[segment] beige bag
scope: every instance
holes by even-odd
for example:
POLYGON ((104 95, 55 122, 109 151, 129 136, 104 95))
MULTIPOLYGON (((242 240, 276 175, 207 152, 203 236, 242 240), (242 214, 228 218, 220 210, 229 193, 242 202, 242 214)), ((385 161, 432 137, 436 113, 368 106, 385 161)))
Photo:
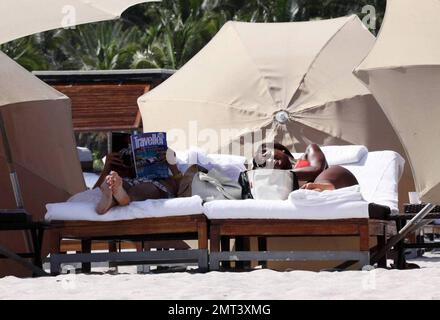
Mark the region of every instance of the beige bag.
POLYGON ((196 166, 192 166, 187 170, 179 188, 178 197, 187 197, 197 195, 201 197, 204 201, 241 199, 242 190, 240 184, 223 175, 220 171, 213 169, 208 172, 199 170, 203 168, 196 166))
POLYGON ((254 199, 261 200, 286 200, 291 192, 298 188, 296 178, 293 172, 288 170, 266 169, 257 169, 255 170, 251 170, 247 172, 251 193, 254 199))

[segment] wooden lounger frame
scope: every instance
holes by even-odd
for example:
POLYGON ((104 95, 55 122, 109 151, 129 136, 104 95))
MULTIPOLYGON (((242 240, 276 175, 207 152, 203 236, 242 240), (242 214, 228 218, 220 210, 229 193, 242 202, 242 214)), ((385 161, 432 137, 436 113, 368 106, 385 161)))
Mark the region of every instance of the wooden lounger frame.
POLYGON ((55 249, 50 258, 51 274, 59 274, 61 270, 61 263, 82 263, 83 271, 90 271, 90 262, 137 262, 146 264, 175 263, 198 263, 199 271, 204 272, 208 270, 208 225, 206 217, 202 214, 179 216, 156 218, 150 218, 120 221, 102 222, 80 221, 54 221, 50 222, 52 241, 55 249), (91 242, 94 240, 135 240, 139 241, 158 240, 198 240, 198 250, 191 250, 150 251, 136 252, 123 252, 91 253, 91 242), (82 243, 82 253, 76 254, 64 254, 60 253, 61 240, 66 239, 80 239, 82 243))
POLYGON ((57 248, 50 256, 51 274, 59 274, 61 270, 61 264, 78 262, 82 263, 83 271, 89 272, 91 262, 130 262, 142 264, 183 263, 197 263, 201 272, 212 270, 219 270, 221 262, 238 261, 267 261, 271 260, 282 261, 306 261, 319 260, 346 261, 344 268, 358 262, 362 266, 377 262, 382 267, 386 267, 386 256, 379 261, 370 261, 370 237, 377 237, 376 251, 383 247, 389 234, 393 233, 395 228, 391 221, 367 219, 308 220, 248 219, 217 219, 209 220, 202 214, 193 215, 157 218, 152 218, 106 222, 72 221, 51 221, 51 231, 54 243, 57 248), (229 238, 256 237, 263 240, 269 237, 298 237, 359 237, 359 250, 353 251, 265 251, 264 241, 259 241, 259 251, 229 251, 229 238), (169 240, 198 240, 198 250, 190 250, 91 253, 91 243, 95 240, 129 240, 146 241, 169 240), (82 252, 75 254, 63 254, 59 252, 62 239, 80 239, 82 244, 82 252), (210 242, 210 251, 208 256, 208 233, 210 242))
MULTIPOLYGON (((392 233, 390 222, 382 220, 362 219, 316 220, 287 220, 265 219, 219 219, 210 221, 210 270, 219 270, 221 261, 266 261, 270 260, 283 261, 293 261, 322 260, 359 262, 363 266, 375 263, 370 261, 370 236, 377 237, 376 251, 386 244, 387 234, 392 233), (360 239, 358 251, 264 251, 260 246, 259 251, 228 251, 229 238, 246 237, 253 236, 264 238, 278 236, 304 237, 317 236, 328 236, 349 237, 358 236, 360 239)), ((379 266, 386 267, 386 256, 379 261, 379 266)))

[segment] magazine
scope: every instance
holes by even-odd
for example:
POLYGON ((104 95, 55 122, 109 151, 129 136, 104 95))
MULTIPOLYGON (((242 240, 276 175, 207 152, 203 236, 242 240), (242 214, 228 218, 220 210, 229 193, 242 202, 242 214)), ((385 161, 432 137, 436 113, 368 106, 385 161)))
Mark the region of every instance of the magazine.
POLYGON ((136 174, 137 178, 156 179, 164 179, 170 177, 168 164, 166 159, 167 147, 166 133, 162 132, 151 132, 131 136, 131 144, 136 174))

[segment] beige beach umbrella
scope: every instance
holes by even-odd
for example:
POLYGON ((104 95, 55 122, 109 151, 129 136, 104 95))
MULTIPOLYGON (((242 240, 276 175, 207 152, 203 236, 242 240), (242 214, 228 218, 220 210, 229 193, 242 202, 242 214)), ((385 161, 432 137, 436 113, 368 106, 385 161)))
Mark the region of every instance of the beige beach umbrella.
POLYGON ((372 150, 389 149, 401 152, 402 147, 383 112, 372 95, 351 73, 373 46, 375 38, 355 15, 336 19, 306 22, 261 24, 255 23, 228 22, 200 52, 169 79, 139 99, 139 103, 145 131, 168 131, 170 146, 178 150, 196 145, 213 151, 245 136, 260 134, 262 129, 272 129, 276 141, 282 143, 296 151, 303 151, 310 142, 323 145, 336 144, 364 144, 372 150))
POLYGON ((400 138, 406 150, 415 177, 416 187, 423 202, 440 203, 440 171, 438 167, 438 156, 440 152, 437 146, 440 136, 440 127, 437 123, 440 117, 440 0, 388 0, 386 16, 376 44, 366 58, 354 73, 363 81, 378 100, 400 138))
MULTIPOLYGON (((85 190, 85 185, 73 135, 70 100, 66 97, 41 81, 16 63, 0 51, 0 190, 0 209, 8 209, 23 208, 32 216, 34 221, 42 221, 46 212, 45 205, 51 202, 61 202, 67 200, 71 195, 85 190)), ((26 240, 23 234, 18 232, 2 233, 0 237, 0 247, 5 247, 18 252, 26 252, 26 240)), ((11 261, 0 261, 0 275, 27 275, 27 272, 11 261)), ((45 242, 45 251, 49 242, 45 242)))
POLYGON ((63 27, 70 27, 86 23, 117 19, 125 10, 134 5, 146 2, 159 1, 161 0, 0 0, 0 12, 2 16, 0 20, 0 44, 36 33, 63 27))
POLYGON ((37 220, 41 220, 45 212, 45 203, 65 201, 68 197, 85 189, 84 181, 74 139, 71 115, 70 100, 65 96, 44 83, 16 63, 0 51, 0 122, 1 126, 0 145, 0 166, 1 170, 0 179, 0 208, 14 208, 23 206, 37 220))
POLYGON ((400 138, 410 162, 415 180, 416 188, 420 195, 421 200, 427 204, 399 233, 388 241, 384 249, 377 254, 378 259, 390 248, 403 239, 410 233, 431 222, 426 217, 436 204, 440 204, 440 172, 438 168, 438 160, 439 150, 437 146, 440 136, 440 128, 437 123, 440 118, 440 21, 438 17, 440 13, 440 0, 388 0, 386 15, 377 42, 360 66, 355 70, 355 74, 364 82, 378 100, 400 138))
MULTIPOLYGON (((367 88, 351 73, 373 47, 375 38, 355 15, 336 19, 306 22, 261 24, 251 23, 229 22, 218 33, 196 56, 166 81, 139 99, 139 105, 143 120, 144 131, 167 131, 170 146, 178 151, 196 145, 209 151, 240 153, 250 158, 266 135, 300 153, 311 143, 326 145, 361 144, 367 146, 370 151, 381 150, 393 150, 403 155, 403 147, 383 111, 367 88), (243 135, 245 144, 251 140, 254 144, 249 148, 235 148, 239 144, 243 145, 243 135)), ((407 166, 398 188, 400 204, 406 201, 408 193, 414 187, 410 170, 407 166)))

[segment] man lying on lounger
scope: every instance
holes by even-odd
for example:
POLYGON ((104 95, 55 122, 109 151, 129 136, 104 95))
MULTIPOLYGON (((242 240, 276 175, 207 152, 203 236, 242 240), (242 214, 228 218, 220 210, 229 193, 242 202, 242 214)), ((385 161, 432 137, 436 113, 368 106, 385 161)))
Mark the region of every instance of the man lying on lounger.
MULTIPOLYGON (((128 147, 116 153, 109 154, 106 159, 105 165, 100 177, 94 187, 100 187, 102 194, 101 199, 95 211, 99 214, 104 214, 111 208, 118 205, 124 206, 133 201, 142 201, 150 199, 172 198, 176 196, 179 185, 179 181, 182 176, 176 165, 172 165, 168 163, 170 174, 170 178, 158 180, 153 180, 142 178, 136 178, 135 168, 131 159, 131 152, 128 147)), ((175 155, 174 151, 168 150, 168 155, 175 155)))
POLYGON ((291 152, 283 145, 276 143, 269 149, 265 143, 261 146, 254 160, 254 168, 265 167, 269 158, 273 163, 273 169, 291 170, 295 173, 298 179, 302 184, 301 188, 311 190, 321 191, 326 190, 332 190, 357 185, 358 181, 350 171, 340 166, 328 166, 326 159, 324 154, 318 145, 314 144, 309 145, 305 152, 300 159, 295 160, 291 152))

